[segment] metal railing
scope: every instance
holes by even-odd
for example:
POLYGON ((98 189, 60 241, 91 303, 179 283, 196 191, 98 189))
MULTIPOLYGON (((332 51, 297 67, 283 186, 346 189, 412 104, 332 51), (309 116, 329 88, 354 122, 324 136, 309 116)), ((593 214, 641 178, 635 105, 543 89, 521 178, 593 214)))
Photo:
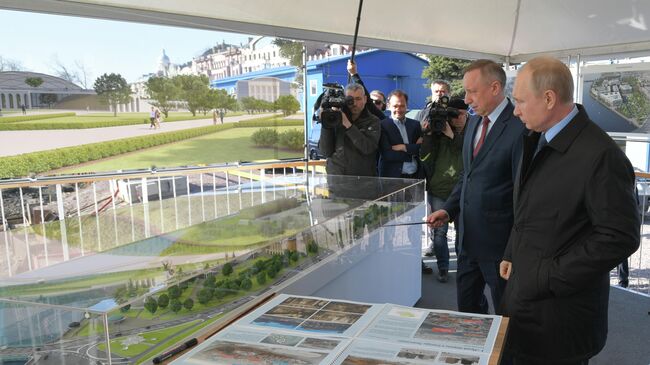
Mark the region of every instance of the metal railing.
MULTIPOLYGON (((211 166, 191 167, 160 170, 132 171, 83 175, 30 178, 0 181, 0 214, 3 246, 0 250, 0 279, 76 257, 108 249, 183 228, 238 211, 245 207, 254 205, 266 199, 265 179, 292 175, 298 172, 311 174, 322 173, 324 161, 311 161, 307 164, 303 159, 266 163, 231 163, 211 166), (225 189, 224 201, 219 201, 219 194, 205 194, 225 189)), ((629 289, 650 296, 650 173, 637 172, 637 189, 639 193, 642 224, 640 248, 628 259, 629 271, 629 289)), ((632 143, 648 143, 647 137, 614 137, 625 149, 632 143)), ((617 271, 612 270, 611 285, 618 285, 617 271)), ((269 194, 287 194, 274 185, 269 194)))
POLYGON ((0 280, 77 257, 102 251, 218 218, 275 198, 277 194, 287 196, 288 190, 278 187, 277 178, 316 173, 322 161, 291 160, 271 163, 235 163, 211 166, 147 171, 135 171, 73 176, 62 176, 31 178, 0 181, 0 215, 3 246, 0 250, 0 280), (271 187, 264 183, 270 178, 276 181, 271 187))

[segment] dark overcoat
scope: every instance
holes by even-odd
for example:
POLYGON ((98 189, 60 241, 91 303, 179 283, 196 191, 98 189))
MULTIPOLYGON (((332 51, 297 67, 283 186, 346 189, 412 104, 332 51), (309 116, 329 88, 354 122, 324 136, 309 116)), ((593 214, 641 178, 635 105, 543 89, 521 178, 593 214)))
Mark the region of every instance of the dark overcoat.
POLYGON ((609 271, 635 251, 639 244, 640 219, 635 196, 635 178, 632 166, 622 151, 606 133, 590 120, 582 107, 578 106, 578 113, 538 154, 534 154, 540 134, 532 132, 524 137, 523 152, 515 186, 515 219, 504 258, 512 263, 512 270, 502 302, 502 313, 511 318, 506 350, 530 364, 551 364, 578 361, 592 357, 602 349, 606 341, 609 286, 609 271))

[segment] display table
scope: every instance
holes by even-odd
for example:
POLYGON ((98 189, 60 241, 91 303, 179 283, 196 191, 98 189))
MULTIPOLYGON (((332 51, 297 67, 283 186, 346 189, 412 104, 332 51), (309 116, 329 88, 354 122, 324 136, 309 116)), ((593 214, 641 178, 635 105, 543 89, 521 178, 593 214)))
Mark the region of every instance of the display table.
POLYGON ((325 365, 372 364, 376 363, 402 365, 429 363, 434 364, 448 364, 453 363, 486 365, 499 363, 507 331, 508 319, 500 316, 472 314, 450 311, 421 309, 393 304, 376 304, 281 294, 272 297, 220 329, 215 335, 201 340, 200 344, 173 361, 174 365, 237 364, 257 364, 276 363, 325 365))

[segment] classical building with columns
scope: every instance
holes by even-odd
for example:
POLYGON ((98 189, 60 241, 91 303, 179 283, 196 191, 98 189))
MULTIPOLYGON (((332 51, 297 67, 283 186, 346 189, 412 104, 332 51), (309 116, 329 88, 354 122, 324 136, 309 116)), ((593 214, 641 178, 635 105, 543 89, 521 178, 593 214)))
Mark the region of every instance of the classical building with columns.
POLYGON ((7 72, 0 72, 0 108, 5 109, 20 109, 22 105, 29 109, 39 107, 48 107, 66 98, 77 95, 82 96, 95 95, 95 90, 86 90, 75 84, 58 77, 40 73, 20 71, 9 71, 7 72), (29 78, 39 78, 44 82, 37 87, 30 86, 25 82, 29 78))

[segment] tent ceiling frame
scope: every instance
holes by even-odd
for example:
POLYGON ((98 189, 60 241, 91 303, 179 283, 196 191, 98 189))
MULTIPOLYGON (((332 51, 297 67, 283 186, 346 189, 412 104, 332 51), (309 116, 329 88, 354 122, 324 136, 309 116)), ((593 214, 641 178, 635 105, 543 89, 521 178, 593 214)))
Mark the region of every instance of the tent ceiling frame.
MULTIPOLYGON (((0 9, 20 11, 29 11, 50 14, 85 17, 98 19, 124 21, 186 28, 260 35, 299 40, 344 44, 351 44, 353 40, 352 34, 341 34, 269 25, 178 14, 87 3, 65 0, 1 0, 0 9)), ((560 59, 580 54, 585 59, 618 57, 650 50, 650 41, 560 50, 549 50, 548 52, 512 55, 493 54, 468 50, 438 47, 432 45, 412 43, 383 39, 363 37, 359 36, 358 45, 366 47, 397 51, 433 54, 459 58, 472 59, 485 58, 504 63, 508 61, 512 64, 524 62, 542 54, 556 57, 560 59)), ((517 25, 512 30, 512 43, 516 37, 517 25)))

